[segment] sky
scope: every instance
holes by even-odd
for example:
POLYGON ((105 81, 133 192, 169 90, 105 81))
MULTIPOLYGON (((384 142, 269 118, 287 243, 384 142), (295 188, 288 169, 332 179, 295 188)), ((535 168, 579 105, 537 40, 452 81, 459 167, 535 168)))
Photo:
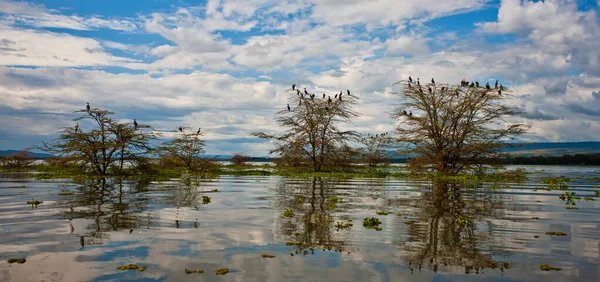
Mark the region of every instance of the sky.
POLYGON ((314 93, 337 93, 347 89, 360 98, 355 108, 361 115, 349 127, 364 134, 391 131, 397 126, 389 113, 400 103, 393 83, 411 76, 426 81, 433 77, 437 82, 458 83, 463 79, 482 83, 498 81, 511 89, 513 97, 506 102, 522 112, 507 121, 527 124, 531 129, 518 140, 530 142, 596 141, 600 139, 600 0, 494 1, 480 0, 240 0, 176 1, 159 0, 135 1, 108 0, 98 1, 62 0, 32 1, 0 0, 0 150, 28 148, 56 138, 62 128, 74 125, 75 111, 83 109, 86 103, 115 112, 114 118, 122 122, 136 121, 152 126, 169 138, 179 126, 201 127, 207 141, 206 152, 216 154, 242 153, 265 157, 273 144, 251 137, 250 132, 278 133, 284 131, 274 122, 275 113, 286 108, 289 88, 293 83, 314 93))

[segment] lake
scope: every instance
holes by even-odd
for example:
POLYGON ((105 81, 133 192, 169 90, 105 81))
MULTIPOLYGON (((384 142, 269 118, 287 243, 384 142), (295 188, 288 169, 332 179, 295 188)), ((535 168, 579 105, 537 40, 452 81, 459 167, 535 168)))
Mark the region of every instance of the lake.
POLYGON ((117 180, 78 182, 70 180, 37 180, 24 173, 0 173, 0 281, 369 281, 598 281, 600 274, 600 203, 594 192, 600 190, 600 167, 526 166, 529 180, 515 183, 457 183, 403 178, 368 179, 289 178, 277 176, 223 176, 203 179, 189 178, 160 182, 117 180), (553 176, 569 178, 567 191, 576 193, 562 200, 565 190, 549 190, 539 179, 553 176), (363 228, 363 218, 375 217, 380 220, 379 230, 363 228), (148 267, 144 271, 116 269, 129 263, 148 267), (25 264, 7 263, 8 258, 27 258, 25 264), (227 267, 230 272, 224 275, 214 275, 213 270, 227 267), (542 263, 562 270, 541 271, 542 263), (545 235, 549 231, 564 232, 565 236, 545 235), (44 202, 36 206, 26 204, 33 199, 44 202), (185 269, 201 270, 206 272, 186 274, 185 269), (276 257, 262 258, 262 253, 276 257))

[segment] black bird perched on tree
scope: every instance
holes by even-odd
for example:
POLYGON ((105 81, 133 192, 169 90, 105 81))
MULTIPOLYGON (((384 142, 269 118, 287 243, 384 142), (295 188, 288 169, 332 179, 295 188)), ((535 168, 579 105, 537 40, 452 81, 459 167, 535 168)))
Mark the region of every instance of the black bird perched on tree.
POLYGON ((467 85, 467 83, 464 78, 463 80, 462 78, 461 82, 461 86, 465 86, 466 83, 467 85))
POLYGON ((498 92, 499 95, 503 95, 500 93, 503 91, 499 89, 498 92))
POLYGON ((181 132, 183 132, 183 128, 181 127, 180 127, 177 129, 181 132))
POLYGON ((432 93, 432 89, 433 88, 429 87, 428 88, 429 93, 432 93))
POLYGON ((472 82, 471 81, 470 87, 474 87, 476 85, 472 82))
POLYGON ((325 109, 327 111, 330 109, 326 106, 325 109))
POLYGON ((197 132, 198 136, 200 134, 201 130, 201 128, 199 128, 197 132))
POLYGON ((498 87, 498 80, 496 80, 495 83, 495 87, 493 88, 497 89, 498 87))
POLYGON ((328 104, 331 104, 332 102, 332 100, 329 96, 328 98, 328 104))
POLYGON ((407 115, 407 114, 406 110, 403 110, 403 115, 407 115))
POLYGON ((325 95, 327 94, 323 93, 323 99, 327 96, 325 95))
POLYGON ((476 81, 475 83, 476 87, 479 87, 479 82, 476 81))
POLYGON ((350 95, 350 91, 348 90, 347 90, 347 95, 351 96, 350 95))
POLYGON ((137 130, 138 126, 138 124, 135 118, 133 122, 134 126, 134 129, 137 130))
POLYGON ((411 116, 412 118, 413 113, 412 115, 412 111, 410 111, 409 116, 411 116))
POLYGON ((342 101, 342 95, 339 95, 339 100, 342 101))
POLYGON ((311 94, 310 96, 311 100, 313 100, 315 96, 315 94, 311 94))
POLYGON ((418 77, 417 80, 417 85, 420 86, 420 82, 418 77))
POLYGON ((411 76, 409 76, 409 83, 412 83, 413 81, 411 76))
POLYGON ((445 89, 445 87, 442 87, 441 89, 442 93, 445 89))
POLYGON ((304 88, 304 92, 307 96, 309 94, 306 89, 307 88, 304 88))
POLYGON ((288 103, 287 106, 288 111, 291 111, 291 109, 288 103))
POLYGON ((485 85, 486 89, 491 89, 489 83, 490 82, 486 83, 486 87, 485 85))
POLYGON ((340 91, 339 97, 340 96, 341 97, 343 93, 343 91, 340 91))
POLYGON ((74 129, 76 133, 79 131, 79 125, 77 121, 74 129))
POLYGON ((337 99, 338 94, 335 94, 334 99, 337 99))
POLYGON ((86 111, 88 111, 89 112, 91 108, 89 102, 86 102, 86 111))
POLYGON ((296 90, 295 89, 296 84, 293 84, 292 86, 292 90, 296 90))
POLYGON ((502 90, 503 90, 503 86, 504 85, 500 84, 499 89, 502 90))
POLYGON ((433 77, 431 80, 432 84, 436 85, 435 84, 435 81, 433 77))

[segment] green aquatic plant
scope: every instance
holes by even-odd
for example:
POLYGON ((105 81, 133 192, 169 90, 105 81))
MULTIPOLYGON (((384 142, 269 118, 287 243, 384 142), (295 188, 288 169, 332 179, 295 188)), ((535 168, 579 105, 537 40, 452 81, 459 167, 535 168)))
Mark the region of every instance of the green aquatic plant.
POLYGON ((219 190, 215 188, 216 189, 212 189, 211 192, 219 192, 219 190))
POLYGON ((532 217, 531 219, 537 220, 541 218, 538 217, 532 217))
POLYGON ((567 206, 564 208, 571 210, 576 210, 580 208, 572 206, 571 206, 567 206))
POLYGON ((281 218, 291 218, 295 216, 294 211, 290 209, 286 209, 282 214, 281 218))
POLYGON ((134 270, 143 271, 147 269, 147 266, 139 266, 135 264, 127 264, 129 265, 117 266, 117 270, 118 269, 122 271, 127 270, 134 270))
POLYGON ((380 219, 373 217, 369 217, 371 218, 364 218, 363 221, 363 226, 370 229, 381 230, 381 228, 379 228, 379 225, 383 223, 379 220, 380 219))
POLYGON ((560 195, 559 198, 564 201, 566 201, 566 205, 575 205, 575 204, 574 200, 576 199, 575 192, 564 192, 564 194, 560 195))
POLYGON ((376 214, 379 215, 388 215, 389 213, 382 211, 376 211, 376 214))
POLYGON ((551 266, 547 264, 542 264, 541 266, 540 264, 540 269, 544 271, 552 271, 550 270, 559 271, 562 269, 560 268, 551 266))
POLYGON ((404 224, 407 225, 411 225, 417 222, 413 220, 408 220, 410 221, 405 221, 404 224))
POLYGON ((207 196, 202 196, 202 202, 203 204, 207 204, 211 203, 211 197, 207 196))
POLYGON ((459 215, 455 220, 458 224, 462 225, 466 225, 471 223, 472 221, 472 219, 468 217, 463 215, 459 215))
POLYGON ((600 191, 594 191, 594 195, 598 197, 600 197, 600 191))
POLYGON ((327 204, 328 207, 332 208, 336 208, 338 203, 341 202, 341 199, 335 195, 334 195, 332 196, 331 196, 326 200, 327 204))
POLYGON ((559 177, 551 177, 547 178, 542 178, 541 181, 545 184, 548 191, 560 189, 560 190, 564 190, 568 189, 568 184, 566 183, 570 181, 570 179, 569 178, 559 177))
POLYGON ((545 233, 546 235, 557 236, 566 236, 567 234, 563 232, 553 231, 549 231, 545 233))
POLYGON ((277 257, 275 255, 267 254, 262 254, 261 257, 264 258, 273 258, 277 257))
POLYGON ((596 201, 596 199, 591 197, 584 197, 584 200, 587 201, 596 201))
POLYGON ((36 205, 36 206, 43 203, 43 201, 41 201, 35 200, 32 196, 32 200, 31 201, 27 201, 27 204, 32 205, 36 205))
POLYGON ((9 264, 10 263, 11 264, 16 262, 17 263, 22 264, 26 262, 26 259, 24 258, 11 258, 7 260, 9 264))
POLYGON ((230 272, 231 271, 227 268, 223 268, 219 269, 215 269, 213 272, 217 275, 224 275, 230 272))
POLYGON ((185 269, 185 273, 187 274, 196 273, 204 273, 204 270, 203 269, 195 270, 189 269, 185 269))
POLYGON ((350 223, 346 223, 338 222, 336 223, 336 227, 338 230, 343 229, 348 229, 354 225, 350 223))

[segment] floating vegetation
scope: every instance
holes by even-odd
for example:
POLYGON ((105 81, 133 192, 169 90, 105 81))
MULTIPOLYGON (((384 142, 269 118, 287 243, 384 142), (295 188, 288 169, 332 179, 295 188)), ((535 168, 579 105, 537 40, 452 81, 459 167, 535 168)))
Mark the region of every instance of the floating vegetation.
POLYGON ((380 224, 382 224, 382 223, 379 219, 374 217, 369 217, 371 218, 364 218, 363 221, 363 226, 367 228, 374 229, 378 229, 380 224))
POLYGON ((34 199, 33 197, 31 201, 27 201, 27 204, 31 205, 35 205, 36 206, 43 203, 43 201, 39 201, 34 199))
POLYGON ((281 218, 290 218, 294 217, 295 214, 294 214, 293 210, 289 209, 286 209, 282 214, 281 218))
POLYGON ((563 232, 554 231, 550 231, 545 233, 546 235, 559 236, 566 236, 567 234, 563 232))
POLYGON ((354 225, 350 223, 336 222, 336 227, 338 230, 343 229, 348 229, 354 225))
POLYGON ((600 191, 594 191, 594 195, 598 197, 600 197, 600 191))
POLYGON ((596 201, 596 199, 594 198, 588 197, 584 197, 584 200, 587 201, 596 201))
POLYGON ((134 270, 143 271, 147 269, 147 266, 139 266, 135 264, 128 264, 130 265, 117 266, 117 270, 118 269, 122 271, 127 270, 134 270))
POLYGON ((207 196, 202 196, 202 202, 203 204, 207 204, 211 203, 211 197, 207 196))
POLYGON ((576 199, 575 194, 575 192, 566 192, 558 197, 565 202, 566 200, 566 205, 575 205, 575 204, 574 200, 576 199))
POLYGON ((396 213, 396 216, 402 216, 402 214, 400 213, 396 213))
POLYGON ((405 221, 404 224, 407 225, 411 225, 417 222, 413 220, 408 220, 410 221, 405 221))
POLYGON ((376 214, 379 215, 388 215, 389 213, 382 211, 377 211, 376 214))
POLYGON ((204 273, 204 270, 203 269, 195 270, 189 269, 185 269, 185 273, 187 274, 196 273, 200 273, 200 274, 204 273))
POLYGON ((567 206, 564 208, 571 210, 576 210, 580 208, 572 206, 571 206, 567 206))
POLYGON ((534 235, 534 238, 539 238, 539 236, 538 235, 534 235))
POLYGON ((273 258, 277 257, 275 255, 267 254, 262 254, 261 257, 264 258, 273 258))
POLYGON ((211 192, 219 192, 219 190, 217 189, 212 189, 211 192))
POLYGON ((538 217, 532 217, 531 219, 537 220, 541 218, 538 217))
POLYGON ((570 179, 569 178, 557 177, 552 177, 548 178, 542 178, 541 181, 545 184, 548 191, 559 189, 564 190, 568 189, 568 184, 566 183, 570 181, 570 179))
POLYGON ((293 241, 288 241, 287 243, 286 241, 286 246, 290 246, 294 245, 299 246, 303 244, 301 242, 293 241))
POLYGON ((224 275, 230 272, 231 271, 227 268, 223 268, 219 269, 215 269, 213 272, 217 275, 224 275))
POLYGON ((468 217, 463 215, 459 215, 455 220, 458 224, 462 225, 466 225, 471 223, 472 222, 471 218, 468 217))
POLYGON ((334 195, 332 196, 330 196, 326 201, 328 206, 332 208, 336 208, 337 207, 337 203, 341 202, 341 199, 338 197, 334 195))
POLYGON ((342 209, 338 208, 334 210, 337 212, 342 212, 342 209))
POLYGON ((552 271, 550 270, 559 271, 562 269, 560 268, 551 266, 547 264, 542 264, 541 266, 540 264, 540 269, 544 271, 552 271))
POLYGON ((10 263, 11 264, 16 262, 17 263, 22 264, 26 262, 26 259, 24 258, 11 258, 7 260, 9 264, 10 263))

